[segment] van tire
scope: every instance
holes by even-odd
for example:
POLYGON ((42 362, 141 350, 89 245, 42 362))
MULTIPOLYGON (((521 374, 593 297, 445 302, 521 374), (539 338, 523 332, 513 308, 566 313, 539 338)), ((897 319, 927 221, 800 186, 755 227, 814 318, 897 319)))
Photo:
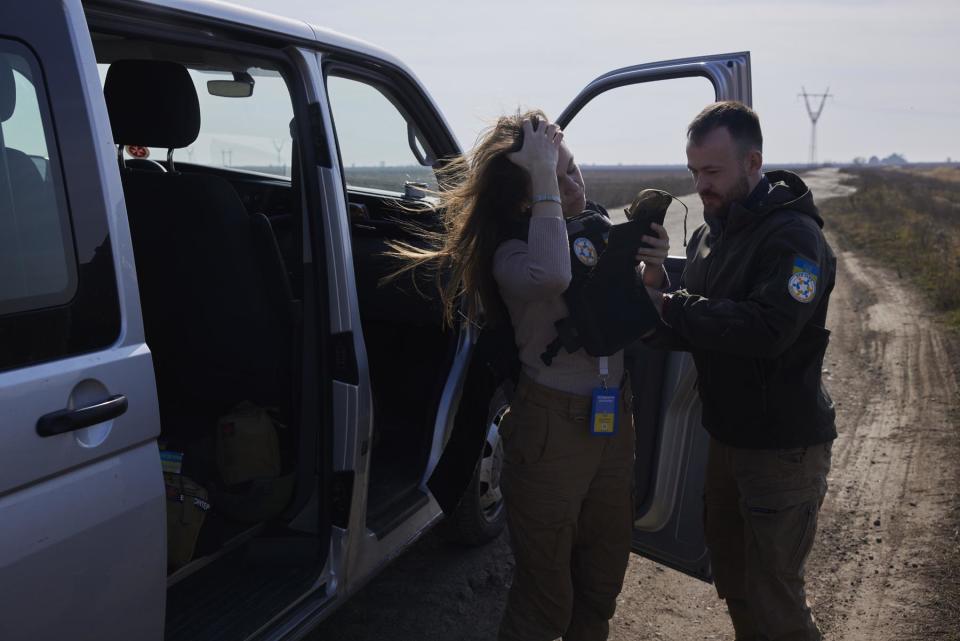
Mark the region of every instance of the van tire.
POLYGON ((487 435, 482 454, 470 483, 457 507, 438 527, 439 534, 446 540, 472 546, 482 545, 498 537, 503 530, 506 522, 505 510, 500 487, 500 479, 503 461, 502 443, 499 434, 499 424, 509 408, 504 390, 498 387, 489 406, 487 425, 487 435))

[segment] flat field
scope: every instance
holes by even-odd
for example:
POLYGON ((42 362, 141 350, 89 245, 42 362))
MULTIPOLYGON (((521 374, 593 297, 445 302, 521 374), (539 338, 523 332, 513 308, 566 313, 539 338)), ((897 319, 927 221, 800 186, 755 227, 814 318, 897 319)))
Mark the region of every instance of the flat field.
POLYGON ((843 172, 846 182, 857 185, 857 193, 848 198, 827 202, 823 209, 824 216, 828 218, 831 226, 850 247, 882 263, 921 291, 953 329, 960 329, 960 166, 942 166, 932 168, 848 169, 843 172))
POLYGON ((684 168, 625 166, 582 166, 581 170, 583 174, 587 197, 609 209, 622 207, 631 203, 638 191, 644 188, 655 188, 665 190, 677 196, 693 193, 694 189, 693 182, 689 172, 684 168))

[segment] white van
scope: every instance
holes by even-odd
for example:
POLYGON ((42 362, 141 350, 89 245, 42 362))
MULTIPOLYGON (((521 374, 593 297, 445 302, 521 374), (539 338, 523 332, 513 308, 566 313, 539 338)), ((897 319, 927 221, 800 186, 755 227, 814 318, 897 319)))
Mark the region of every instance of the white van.
MULTIPOLYGON (((378 286, 394 265, 383 255, 389 241, 410 239, 409 224, 430 225, 421 183, 436 186, 433 169, 462 150, 427 92, 403 64, 374 47, 305 23, 200 0, 36 0, 0 4, 0 575, 0 640, 295 639, 303 635, 447 513, 447 533, 476 544, 491 539, 503 528, 497 424, 508 404, 492 367, 495 340, 469 324, 444 329, 436 301, 424 298, 408 280, 378 286), (232 451, 223 442, 246 428, 249 439, 232 451), (225 483, 225 467, 242 473, 225 483)), ((690 360, 683 354, 638 358, 632 379, 639 395, 636 551, 704 579, 710 575, 699 520, 704 444, 690 360)), ((593 97, 623 85, 695 77, 709 79, 717 99, 751 100, 749 54, 741 53, 628 67, 600 77, 583 91, 558 120, 565 127, 593 97)), ((683 260, 670 259, 675 283, 683 260)))

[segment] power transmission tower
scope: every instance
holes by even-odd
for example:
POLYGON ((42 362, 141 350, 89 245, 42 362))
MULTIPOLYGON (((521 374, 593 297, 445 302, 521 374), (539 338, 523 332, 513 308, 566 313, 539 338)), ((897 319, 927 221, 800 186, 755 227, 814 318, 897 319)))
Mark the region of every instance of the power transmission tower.
POLYGON ((283 156, 282 151, 285 145, 286 141, 285 139, 281 139, 279 145, 278 144, 276 139, 272 139, 272 143, 277 153, 278 166, 281 170, 283 175, 286 175, 286 167, 283 156))
POLYGON ((816 163, 816 126, 819 118, 822 112, 827 98, 832 96, 829 92, 829 86, 824 94, 811 94, 807 93, 804 87, 802 87, 802 93, 797 96, 804 98, 806 107, 811 121, 811 137, 809 163, 812 165, 816 163), (811 105, 810 98, 821 98, 819 106, 815 111, 811 105))

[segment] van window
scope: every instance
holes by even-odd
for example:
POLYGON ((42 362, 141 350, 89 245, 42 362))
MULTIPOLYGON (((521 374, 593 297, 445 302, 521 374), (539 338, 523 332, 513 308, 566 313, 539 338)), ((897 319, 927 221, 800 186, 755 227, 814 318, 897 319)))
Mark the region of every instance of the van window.
MULTIPOLYGON (((46 82, 39 62, 30 49, 19 42, 0 38, 0 371, 96 350, 112 344, 120 334, 120 310, 106 211, 84 200, 84 205, 71 212, 66 184, 46 82)), ((72 158, 67 170, 79 176, 96 166, 92 147, 84 158, 72 158)), ((64 130, 77 130, 90 126, 84 117, 71 118, 72 111, 59 112, 64 130)), ((60 85, 52 89, 69 100, 82 100, 60 85)))
POLYGON ((391 100, 378 88, 364 82, 332 75, 326 82, 346 182, 348 186, 380 189, 403 193, 405 182, 420 182, 435 190, 437 186, 432 167, 421 165, 411 146, 415 147, 422 158, 427 158, 422 144, 416 135, 411 137, 408 121, 391 100))
MULTIPOLYGON (((278 70, 250 67, 243 72, 232 73, 220 70, 187 69, 197 92, 202 119, 197 139, 187 147, 175 151, 174 161, 290 177, 292 150, 290 126, 293 116, 287 84, 278 70), (228 91, 211 89, 211 84, 235 82, 238 77, 243 77, 251 90, 246 95, 225 95, 228 91)), ((124 149, 124 158, 146 158, 162 163, 166 161, 168 149, 137 147, 124 149)), ((98 71, 102 85, 109 69, 109 63, 98 63, 98 71)))
POLYGON ((0 315, 66 303, 74 296, 77 280, 68 213, 58 173, 51 165, 50 145, 51 131, 48 114, 41 111, 36 76, 28 53, 11 51, 11 47, 0 44, 0 156, 0 315))

